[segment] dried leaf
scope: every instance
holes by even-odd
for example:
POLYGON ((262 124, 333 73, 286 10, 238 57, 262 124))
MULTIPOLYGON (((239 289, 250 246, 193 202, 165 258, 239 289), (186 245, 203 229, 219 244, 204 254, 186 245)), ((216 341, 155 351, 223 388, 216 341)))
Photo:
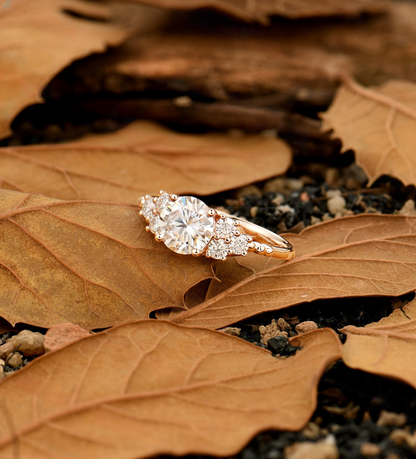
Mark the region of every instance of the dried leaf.
POLYGON ((112 203, 81 201, 60 201, 37 195, 29 195, 0 189, 0 315, 13 324, 23 322, 46 328, 58 323, 72 322, 86 329, 101 328, 138 318, 148 318, 150 312, 167 306, 182 307, 184 292, 200 281, 213 276, 209 260, 180 256, 172 252, 144 231, 144 220, 138 216, 138 207, 112 203))
POLYGON ((326 1, 316 0, 305 2, 288 2, 285 0, 259 0, 252 2, 245 0, 202 0, 134 0, 144 3, 159 7, 190 10, 190 9, 211 8, 247 21, 257 21, 261 23, 268 23, 268 16, 277 15, 293 19, 314 17, 333 16, 358 16, 363 13, 378 13, 386 10, 386 8, 382 3, 369 0, 351 0, 348 2, 340 2, 336 0, 326 1))
MULTIPOLYGON (((416 283, 416 272, 413 267, 414 260, 416 256, 416 217, 408 217, 381 215, 361 215, 359 216, 342 218, 308 228, 298 235, 286 233, 285 237, 294 245, 297 254, 296 258, 287 262, 264 258, 258 263, 259 256, 254 256, 243 261, 245 269, 250 266, 254 273, 233 286, 189 310, 170 316, 175 322, 187 325, 200 325, 212 328, 220 328, 263 312, 282 309, 294 305, 319 299, 367 296, 397 296, 414 290, 416 283)), ((226 275, 227 263, 222 269, 222 276, 226 275)))
POLYGON ((323 129, 334 129, 334 136, 340 138, 343 144, 343 151, 353 149, 356 153, 356 161, 365 171, 369 179, 369 186, 382 175, 388 175, 398 178, 406 185, 416 184, 416 159, 414 153, 416 142, 413 135, 416 125, 416 84, 404 81, 391 81, 381 86, 374 88, 365 88, 348 78, 344 78, 345 83, 338 91, 335 99, 329 110, 322 115, 324 121, 323 129))
POLYGON ((41 92, 52 77, 74 60, 92 53, 105 50, 108 44, 117 45, 126 37, 126 31, 110 23, 87 20, 85 15, 102 20, 106 16, 104 6, 85 3, 79 0, 19 0, 14 0, 0 3, 0 40, 1 44, 0 55, 0 139, 10 134, 10 124, 19 111, 31 104, 42 101, 41 92), (79 12, 84 16, 80 19, 66 13, 66 11, 79 12))
POLYGON ((340 330, 347 335, 347 340, 343 348, 343 360, 349 367, 362 370, 367 372, 400 380, 416 388, 416 368, 414 364, 414 357, 416 353, 416 299, 401 309, 394 310, 390 316, 365 327, 348 326, 340 330))
POLYGON ((24 192, 36 191, 61 199, 90 199, 129 203, 136 203, 138 198, 145 194, 158 194, 160 189, 181 194, 187 193, 202 195, 218 192, 284 173, 291 164, 291 151, 284 141, 274 138, 265 138, 255 135, 236 138, 221 134, 188 135, 175 132, 150 122, 138 121, 120 131, 104 135, 92 135, 66 144, 0 148, 0 186, 24 192), (256 160, 256 167, 251 166, 256 160))
POLYGON ((190 453, 226 456, 234 454, 258 432, 265 429, 297 430, 304 426, 316 407, 317 383, 325 368, 340 357, 340 342, 332 330, 324 329, 296 338, 296 344, 303 347, 291 358, 284 360, 273 358, 269 352, 234 337, 209 330, 179 327, 167 322, 147 320, 123 325, 81 340, 38 359, 0 384, 0 397, 3 401, 0 413, 0 451, 2 457, 11 457, 18 444, 21 459, 54 457, 61 454, 64 447, 67 457, 88 458, 135 459, 161 454, 185 455, 190 453))

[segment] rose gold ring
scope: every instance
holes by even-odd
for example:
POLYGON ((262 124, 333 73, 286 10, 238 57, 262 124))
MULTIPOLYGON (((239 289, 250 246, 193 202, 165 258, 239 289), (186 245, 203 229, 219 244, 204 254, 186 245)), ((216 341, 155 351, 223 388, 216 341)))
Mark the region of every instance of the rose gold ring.
POLYGON ((208 207, 203 201, 191 196, 179 196, 161 191, 159 196, 146 196, 139 199, 140 213, 148 223, 146 230, 154 234, 157 241, 162 242, 171 250, 179 254, 199 256, 204 255, 211 258, 224 260, 229 256, 245 256, 250 252, 287 261, 295 257, 295 252, 292 246, 288 241, 276 234, 266 229, 242 219, 208 207))

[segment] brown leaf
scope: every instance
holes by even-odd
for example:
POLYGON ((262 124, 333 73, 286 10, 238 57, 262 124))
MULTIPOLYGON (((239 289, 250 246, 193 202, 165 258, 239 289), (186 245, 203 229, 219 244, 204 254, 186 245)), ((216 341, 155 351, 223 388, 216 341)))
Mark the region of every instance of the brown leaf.
POLYGON ((23 322, 46 328, 58 323, 71 322, 87 329, 106 327, 137 318, 147 318, 150 312, 167 306, 182 307, 184 292, 200 281, 213 276, 209 260, 177 255, 160 243, 156 243, 151 235, 144 231, 144 220, 138 216, 138 207, 113 203, 82 201, 60 201, 37 195, 29 195, 0 189, 0 315, 13 324, 23 322))
POLYGON ((269 352, 234 337, 210 330, 179 327, 167 322, 147 320, 123 325, 81 340, 38 359, 0 384, 0 397, 3 401, 0 413, 0 450, 2 457, 12 457, 13 449, 20 445, 19 459, 49 457, 61 454, 63 447, 68 457, 87 458, 135 459, 160 454, 182 455, 191 453, 226 456, 234 454, 258 432, 265 429, 297 430, 304 426, 316 407, 316 394, 318 381, 325 368, 340 357, 340 342, 332 330, 324 329, 296 338, 295 344, 303 347, 295 356, 282 360, 272 357, 269 352))
POLYGON ((341 2, 334 0, 322 2, 322 0, 314 0, 306 2, 288 2, 285 0, 258 0, 254 2, 247 2, 247 0, 218 0, 213 2, 208 0, 133 0, 159 7, 190 10, 190 9, 211 8, 247 21, 257 21, 264 24, 268 24, 268 16, 277 15, 293 19, 314 17, 333 16, 358 16, 365 12, 368 13, 378 13, 386 10, 385 6, 379 2, 368 0, 351 0, 348 2, 341 2))
POLYGON ((362 370, 367 372, 400 380, 416 388, 416 368, 414 364, 414 357, 416 353, 416 299, 403 308, 394 310, 388 317, 364 327, 346 326, 340 332, 347 334, 347 340, 343 348, 343 360, 349 367, 362 370))
MULTIPOLYGON (((298 235, 286 233, 285 237, 295 246, 297 257, 287 263, 256 256, 239 261, 246 267, 250 267, 255 272, 233 286, 189 310, 174 315, 174 322, 195 326, 200 325, 212 328, 220 328, 263 312, 282 309, 294 305, 319 299, 367 296, 397 296, 414 290, 416 283, 416 272, 413 267, 414 260, 416 256, 416 217, 409 217, 378 215, 362 215, 358 216, 342 218, 308 228, 298 235)), ((224 277, 227 266, 227 260, 222 271, 224 277)))
POLYGON ((90 135, 80 140, 64 144, 0 148, 0 186, 24 192, 38 191, 46 195, 62 199, 90 199, 129 203, 136 203, 139 196, 147 194, 158 194, 161 189, 180 194, 186 193, 204 195, 218 192, 284 173, 291 164, 291 151, 284 141, 274 138, 265 138, 255 135, 236 138, 223 134, 203 134, 196 135, 180 134, 150 122, 138 121, 120 131, 104 135, 90 135), (257 167, 252 167, 254 160, 257 167))
MULTIPOLYGON (((175 94, 197 94, 212 100, 236 100, 239 105, 244 98, 257 98, 247 103, 263 107, 281 107, 292 110, 295 101, 321 109, 329 104, 338 84, 337 78, 342 70, 352 71, 363 84, 379 84, 393 78, 413 79, 416 54, 416 4, 396 2, 391 5, 391 11, 387 14, 369 17, 360 21, 281 21, 268 28, 252 26, 249 30, 242 24, 210 21, 209 26, 192 15, 192 21, 185 15, 175 16, 168 26, 156 30, 146 36, 133 37, 116 50, 97 56, 92 56, 73 66, 71 72, 54 80, 49 87, 49 97, 56 98, 77 94, 108 92, 127 95, 135 91, 160 90, 161 85, 175 94)), ((337 5, 346 4, 351 2, 337 2, 337 5)))
POLYGON ((108 44, 114 45, 120 43, 127 33, 120 28, 110 23, 86 20, 85 15, 103 19, 106 15, 106 10, 103 5, 94 5, 75 0, 15 0, 0 3, 0 40, 1 44, 0 55, 0 139, 10 134, 10 124, 19 111, 31 104, 42 101, 41 92, 51 78, 72 61, 92 53, 105 50, 108 44), (68 15, 65 11, 78 12, 84 15, 81 19, 68 15))
POLYGON ((416 125, 416 84, 404 81, 391 81, 381 86, 374 88, 365 88, 348 78, 344 78, 345 83, 338 91, 335 99, 329 110, 321 116, 324 120, 323 129, 334 129, 334 136, 341 139, 344 151, 352 149, 356 152, 356 161, 364 170, 368 176, 370 185, 382 175, 389 175, 400 179, 405 185, 416 184, 416 161, 414 153, 416 142, 413 135, 416 125))

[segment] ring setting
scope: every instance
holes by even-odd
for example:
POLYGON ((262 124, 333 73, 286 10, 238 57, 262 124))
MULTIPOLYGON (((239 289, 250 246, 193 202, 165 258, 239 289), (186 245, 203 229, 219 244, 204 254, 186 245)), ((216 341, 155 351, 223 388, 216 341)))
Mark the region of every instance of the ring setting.
POLYGON ((224 260, 230 256, 245 256, 250 252, 281 259, 288 260, 294 257, 294 250, 290 243, 274 233, 259 226, 241 219, 210 208, 201 200, 192 196, 179 196, 161 191, 159 196, 146 196, 139 199, 140 213, 148 223, 146 230, 154 234, 157 241, 162 242, 171 250, 180 254, 197 256, 204 255, 209 258, 224 260))

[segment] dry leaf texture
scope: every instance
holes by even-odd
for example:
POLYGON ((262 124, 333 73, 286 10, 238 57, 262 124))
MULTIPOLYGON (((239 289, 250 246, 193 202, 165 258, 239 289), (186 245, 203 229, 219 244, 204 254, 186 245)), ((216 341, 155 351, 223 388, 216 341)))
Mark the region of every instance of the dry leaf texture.
POLYGON ((398 379, 416 388, 416 368, 414 364, 414 357, 416 353, 416 300, 414 300, 404 307, 393 311, 389 317, 381 319, 378 323, 374 323, 364 327, 348 326, 340 330, 347 335, 347 340, 343 348, 343 360, 350 367, 379 375, 398 379))
POLYGON ((168 322, 147 320, 123 325, 81 340, 39 359, 0 383, 0 397, 3 402, 0 411, 0 452, 3 459, 13 458, 14 451, 19 450, 19 459, 55 458, 65 452, 65 457, 112 459, 135 459, 164 453, 178 455, 193 453, 225 456, 234 454, 258 432, 265 429, 297 430, 305 424, 315 409, 317 384, 325 368, 340 357, 340 342, 332 330, 324 329, 296 338, 295 344, 303 348, 287 360, 274 359, 269 352, 231 336, 210 330, 179 327, 168 322))
MULTIPOLYGON (((241 262, 245 268, 250 268, 255 272, 226 290, 188 310, 171 316, 175 322, 190 325, 200 325, 212 328, 220 328, 265 311, 282 309, 293 305, 318 299, 363 296, 394 296, 413 291, 416 284, 416 217, 410 217, 373 215, 342 218, 308 228, 298 235, 286 234, 285 237, 294 245, 297 254, 296 259, 286 262, 263 258, 258 264, 257 259, 262 257, 254 256, 241 262)), ((221 275, 226 277, 226 263, 221 275)), ((230 269, 235 269, 235 265, 230 265, 230 269)))
POLYGON ((0 315, 11 323, 22 322, 47 328, 57 323, 71 322, 87 329, 106 327, 137 318, 147 318, 151 311, 167 306, 182 307, 184 292, 198 282, 212 276, 209 260, 178 256, 145 232, 143 219, 137 215, 138 207, 112 203, 81 201, 62 201, 46 198, 40 195, 28 195, 0 189, 0 315))
POLYGON ((358 16, 364 12, 371 13, 386 11, 384 5, 379 2, 368 0, 352 0, 348 2, 340 2, 337 0, 311 0, 307 2, 296 0, 289 2, 285 0, 257 0, 253 1, 239 0, 135 0, 139 2, 161 7, 180 9, 187 9, 212 8, 223 12, 247 21, 257 21, 263 23, 267 23, 268 16, 275 15, 283 16, 292 19, 313 17, 332 16, 358 16))
POLYGON ((416 128, 416 84, 404 81, 391 81, 377 88, 365 88, 346 77, 345 83, 338 91, 335 99, 329 110, 322 115, 324 121, 323 129, 333 129, 335 137, 340 138, 343 144, 343 151, 353 149, 356 153, 356 161, 364 170, 368 176, 370 185, 381 176, 385 174, 398 178, 406 185, 416 185, 416 157, 414 153, 416 146, 416 140, 413 134, 416 128))
POLYGON ((137 203, 138 197, 147 194, 158 194, 161 189, 174 193, 182 194, 186 193, 204 195, 218 192, 284 173, 291 164, 291 150, 284 141, 276 138, 266 138, 256 135, 234 138, 224 134, 206 134, 196 135, 180 134, 150 122, 138 121, 119 131, 104 135, 91 135, 77 141, 66 144, 0 148, 0 186, 24 192, 37 192, 60 199, 90 199, 116 202, 137 203), (251 166, 256 162, 256 167, 251 166))
POLYGON ((31 104, 42 101, 41 92, 51 78, 72 61, 92 53, 105 50, 108 44, 119 44, 126 35, 126 31, 110 23, 87 20, 86 15, 102 19, 107 15, 103 5, 94 5, 78 0, 14 0, 0 2, 0 138, 7 136, 10 132, 10 123, 21 109, 31 104), (84 15, 82 19, 68 15, 65 11, 74 11, 84 15))

